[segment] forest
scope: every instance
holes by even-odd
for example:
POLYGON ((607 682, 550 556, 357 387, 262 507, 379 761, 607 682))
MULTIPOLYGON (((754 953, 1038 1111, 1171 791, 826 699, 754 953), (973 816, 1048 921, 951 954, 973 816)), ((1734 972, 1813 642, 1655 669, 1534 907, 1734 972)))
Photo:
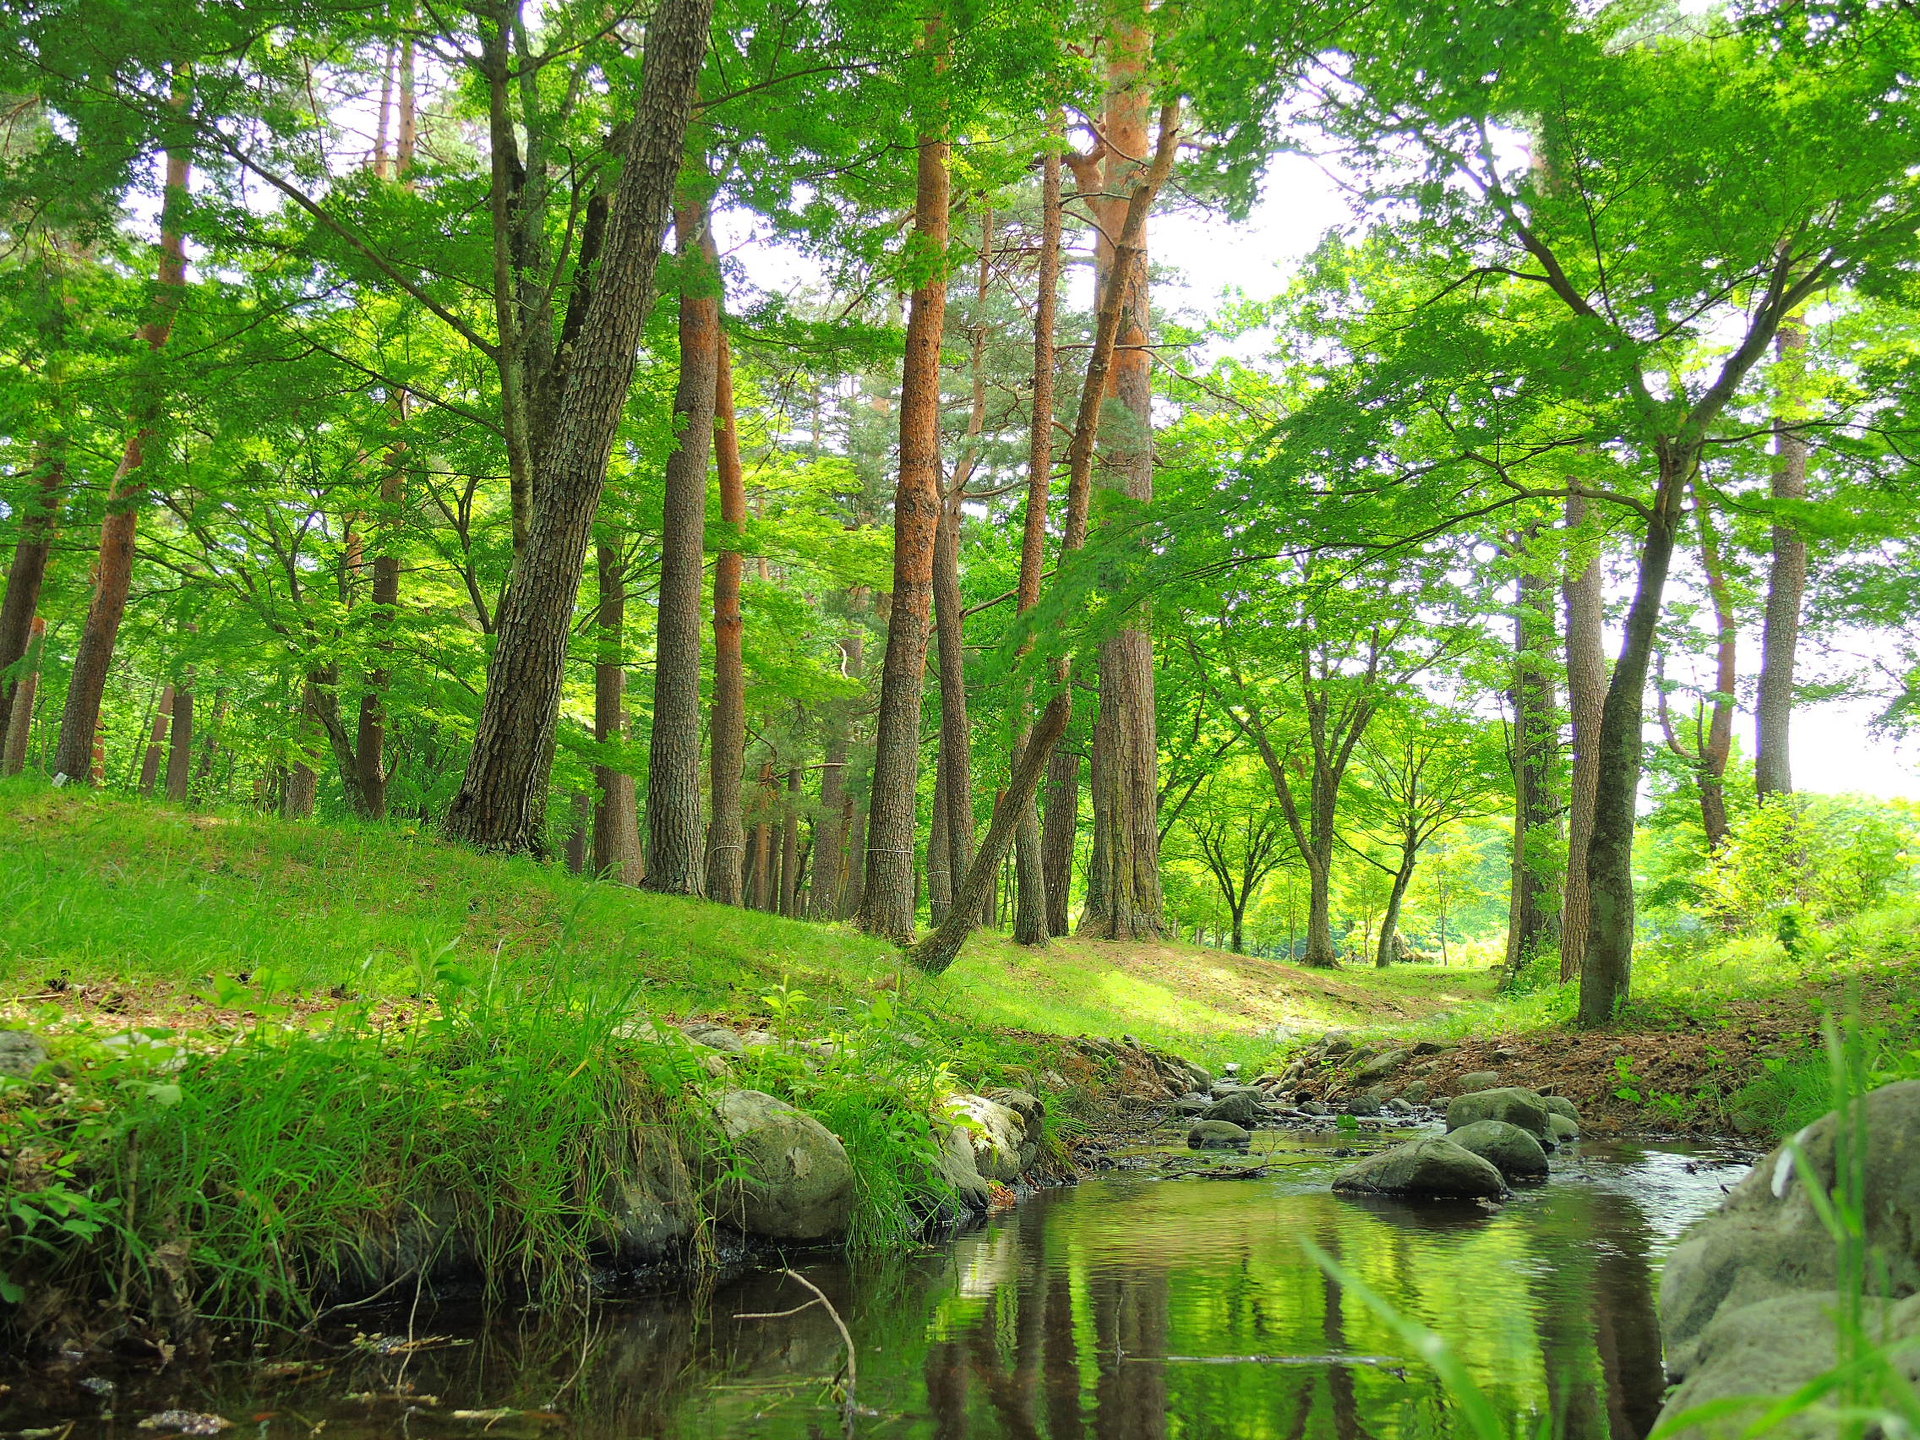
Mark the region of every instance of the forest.
POLYGON ((59 1440, 256 1427, 261 1440, 348 1437, 1008 1436, 1114 1440, 1904 1435, 1920 1430, 1920 1226, 1910 1161, 1920 1150, 1920 564, 1920 8, 1898 0, 209 0, 8 0, 0 38, 0 1434, 59 1440))

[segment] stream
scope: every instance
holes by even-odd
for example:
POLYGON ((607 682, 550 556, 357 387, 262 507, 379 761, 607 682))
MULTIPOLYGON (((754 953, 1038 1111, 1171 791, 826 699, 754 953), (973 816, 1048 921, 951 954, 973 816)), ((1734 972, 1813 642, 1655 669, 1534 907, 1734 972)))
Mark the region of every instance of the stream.
MULTIPOLYGON (((795 1262, 848 1322, 858 1355, 853 1430, 872 1437, 1240 1440, 1470 1435, 1463 1417, 1399 1332, 1316 1264, 1299 1242, 1309 1240, 1401 1313, 1446 1337, 1511 1434, 1593 1437, 1640 1440, 1653 1424, 1663 1388, 1654 1298, 1661 1259, 1677 1235, 1745 1172, 1734 1152, 1678 1143, 1593 1143, 1555 1161, 1550 1181, 1497 1207, 1357 1201, 1328 1192, 1340 1136, 1261 1132, 1253 1155, 1216 1162, 1228 1169, 1268 1162, 1259 1179, 1162 1179, 1152 1169, 1116 1170, 1036 1197, 947 1243, 912 1254, 854 1260, 812 1254, 795 1262)), ((136 1440, 140 1419, 170 1408, 229 1418, 231 1440, 420 1440, 839 1436, 847 1418, 831 1383, 845 1356, 835 1319, 810 1294, 792 1279, 764 1271, 694 1297, 610 1298, 583 1320, 525 1315, 486 1326, 458 1313, 368 1315, 365 1335, 335 1334, 316 1360, 236 1362, 108 1382, 81 1370, 0 1393, 0 1431, 34 1440, 136 1440)), ((1164 1151, 1120 1160, 1143 1168, 1171 1159, 1164 1151)))

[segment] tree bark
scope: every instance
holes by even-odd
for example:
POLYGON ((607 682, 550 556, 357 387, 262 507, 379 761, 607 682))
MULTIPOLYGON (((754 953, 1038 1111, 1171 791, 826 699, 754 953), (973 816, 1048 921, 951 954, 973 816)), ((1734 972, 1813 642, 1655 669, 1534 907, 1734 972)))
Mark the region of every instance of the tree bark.
POLYGON ((1042 839, 1042 859, 1047 901, 1047 927, 1051 935, 1069 934, 1069 910, 1073 863, 1077 841, 1081 758, 1078 753, 1056 749, 1047 771, 1047 798, 1042 839))
POLYGON ((1386 969, 1392 964, 1394 944, 1398 933, 1398 923, 1406 893, 1415 872, 1417 857, 1417 848, 1403 852, 1402 864, 1395 871, 1388 901, 1381 925, 1375 959, 1376 969, 1386 969))
POLYGON ((35 491, 23 502, 18 518, 19 529, 8 573, 4 602, 0 602, 0 749, 4 744, 14 693, 20 680, 5 678, 27 653, 57 527, 58 509, 66 487, 67 475, 63 448, 53 449, 41 459, 35 491))
POLYGON ((1559 807, 1553 776, 1559 740, 1552 679, 1545 660, 1555 649, 1550 581, 1524 570, 1517 579, 1513 679, 1509 697, 1513 715, 1510 759, 1515 789, 1510 916, 1505 972, 1510 977, 1518 975, 1537 954, 1554 943, 1558 909, 1554 874, 1551 869, 1555 821, 1559 807))
MULTIPOLYGON (((1808 546, 1789 519, 1776 517, 1771 533, 1772 551, 1767 583, 1757 704, 1755 771, 1757 793, 1760 799, 1792 793, 1789 741, 1799 629, 1808 569, 1808 546)), ((1792 397, 1782 396, 1774 423, 1774 463, 1771 476, 1771 497, 1777 501, 1798 501, 1806 497, 1809 444, 1794 423, 1792 397)), ((1807 332, 1803 321, 1791 317, 1782 322, 1774 343, 1782 371, 1795 376, 1803 369, 1807 332)))
POLYGON ((191 797, 192 761, 192 746, 194 739, 195 719, 194 672, 189 666, 183 681, 175 690, 165 780, 166 797, 174 803, 186 803, 191 797))
POLYGON ((174 687, 169 683, 163 687, 152 724, 149 741, 143 760, 139 781, 139 793, 150 798, 157 787, 170 727, 174 701, 174 687))
MULTIPOLYGON (((605 746, 622 740, 627 732, 624 619, 627 573, 624 546, 616 534, 596 547, 597 588, 594 739, 605 746)), ((591 817, 591 867, 594 875, 626 884, 638 884, 642 877, 635 784, 631 774, 601 762, 595 766, 595 791, 591 817)))
MULTIPOLYGON (((398 444, 389 449, 380 491, 381 510, 380 547, 372 562, 371 600, 379 633, 374 649, 380 660, 369 670, 359 706, 355 746, 355 775, 358 787, 348 787, 365 818, 384 821, 388 815, 386 743, 387 718, 386 695, 392 681, 392 657, 396 650, 391 634, 399 597, 401 564, 398 552, 399 510, 404 491, 403 449, 398 444)), ((395 418, 405 420, 405 396, 396 396, 395 418)))
MULTIPOLYGON (((1100 698, 1093 739, 1091 781, 1093 799, 1095 868, 1080 925, 1082 932, 1114 939, 1157 938, 1165 927, 1159 870, 1157 714, 1152 639, 1144 622, 1121 630, 1102 644, 1099 658, 1100 698)), ((1109 247, 1104 284, 1122 289, 1122 324, 1112 363, 1111 390, 1129 419, 1106 443, 1108 484, 1138 506, 1153 498, 1153 450, 1149 272, 1144 215, 1137 239, 1124 258, 1109 247)), ((1149 90, 1145 79, 1152 37, 1141 18, 1114 20, 1105 122, 1105 198, 1094 207, 1107 237, 1119 234, 1128 191, 1147 164, 1149 90)))
MULTIPOLYGON (((942 853, 947 872, 949 891, 970 864, 974 846, 974 799, 970 749, 971 731, 965 675, 963 605, 958 574, 958 539, 962 475, 957 481, 936 534, 933 585, 940 695, 939 772, 933 823, 947 833, 942 853)), ((932 885, 932 853, 929 849, 929 881, 932 885)))
POLYGON ((802 785, 804 770, 795 763, 789 767, 786 778, 786 792, 782 814, 779 913, 790 918, 798 917, 800 851, 799 836, 800 808, 803 797, 802 785))
POLYGON ((1702 563, 1715 618, 1715 692, 1708 703, 1709 723, 1698 756, 1697 777, 1704 830, 1710 855, 1723 849, 1730 833, 1723 780, 1731 752, 1737 680, 1737 651, 1738 619, 1710 511, 1695 485, 1695 506, 1701 534, 1702 563))
POLYGON ((915 930, 914 866, 921 718, 936 535, 941 520, 940 360, 947 292, 943 263, 949 232, 948 143, 928 134, 919 143, 914 235, 921 263, 933 269, 912 294, 901 387, 899 472, 894 505, 894 565, 888 631, 877 720, 860 929, 904 945, 911 943, 915 930))
POLYGON ((18 664, 22 665, 22 672, 10 698, 9 723, 4 742, 0 747, 0 775, 16 775, 23 771, 31 731, 43 653, 46 626, 43 618, 35 617, 29 626, 27 647, 18 664))
MULTIPOLYGON (((771 823, 763 817, 754 827, 751 882, 752 892, 751 907, 764 912, 770 908, 774 861, 771 823)), ((763 815, 770 813, 774 800, 773 782, 774 772, 772 761, 768 760, 762 766, 759 779, 760 807, 763 815)))
MULTIPOLYGON (((707 897, 718 903, 740 905, 743 899, 743 870, 746 857, 742 799, 745 759, 745 713, 742 609, 743 554, 738 548, 723 549, 716 555, 713 586, 714 687, 710 720, 709 782, 711 795, 706 867, 707 897)), ((723 329, 717 332, 715 349, 716 419, 715 447, 721 517, 731 539, 748 519, 733 390, 730 349, 723 329)))
MULTIPOLYGON (((1600 551, 1597 545, 1591 558, 1563 583, 1566 664, 1572 759, 1568 814, 1567 860, 1561 912, 1561 981, 1571 981, 1581 974, 1591 910, 1587 877, 1587 858, 1598 779, 1598 737, 1607 681, 1603 636, 1604 611, 1603 576, 1600 551)), ((1578 532, 1587 517, 1587 499, 1575 494, 1566 501, 1566 531, 1578 532)))
MULTIPOLYGON (((109 489, 95 566, 93 595, 74 661, 53 769, 75 780, 89 779, 106 683, 131 588, 138 510, 145 490, 136 477, 144 459, 144 447, 163 405, 152 379, 136 382, 142 393, 135 403, 134 432, 128 439, 109 489)), ((184 292, 186 272, 184 240, 177 216, 186 199, 191 167, 186 151, 172 148, 166 152, 158 271, 151 318, 141 327, 140 337, 155 356, 165 347, 184 292)))
POLYGON ((681 267, 679 326, 680 369, 673 410, 677 436, 666 466, 662 525, 654 700, 647 799, 648 861, 646 888, 662 893, 697 895, 704 891, 704 839, 701 824, 700 745, 701 613, 708 472, 717 404, 719 312, 717 253, 704 200, 682 200, 675 217, 681 267))
MULTIPOLYGON (((821 790, 821 816, 824 823, 817 831, 813 880, 808 911, 817 919, 839 919, 847 887, 847 855, 852 795, 848 772, 852 743, 852 725, 847 703, 837 703, 828 711, 825 739, 825 762, 821 790)), ((863 675, 863 632, 856 628, 838 642, 842 657, 842 673, 853 680, 863 675)), ((848 594, 849 610, 856 614, 865 604, 866 589, 855 586, 848 594)))
POLYGON ((1591 915, 1582 968, 1578 1021, 1584 1027, 1607 1026, 1630 993, 1634 911, 1632 848, 1637 792, 1642 769, 1643 698, 1674 542, 1675 512, 1697 462, 1697 452, 1665 447, 1659 457, 1661 480, 1639 557, 1638 572, 1622 645, 1604 701, 1598 749, 1598 771, 1594 820, 1587 851, 1591 915))
POLYGON ((553 420, 536 460, 538 493, 525 548, 500 609, 483 705, 466 774, 445 820, 448 837, 486 849, 544 855, 548 783, 571 624, 611 447, 622 417, 650 304, 653 280, 708 36, 713 0, 664 0, 649 20, 640 100, 583 323, 558 377, 553 420))

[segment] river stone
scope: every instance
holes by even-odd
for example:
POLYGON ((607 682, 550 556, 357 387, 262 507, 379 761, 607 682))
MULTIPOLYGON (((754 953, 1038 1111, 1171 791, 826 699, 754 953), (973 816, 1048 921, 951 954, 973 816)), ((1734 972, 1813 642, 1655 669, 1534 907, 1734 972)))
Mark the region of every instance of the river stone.
POLYGON ((936 1161, 936 1168, 940 1176, 961 1203, 974 1212, 984 1212, 991 1205, 991 1189, 986 1179, 981 1175, 972 1143, 967 1132, 960 1127, 935 1120, 935 1130, 940 1146, 936 1161))
POLYGON ((1505 1087, 1464 1093, 1454 1098, 1447 1107, 1446 1126, 1449 1132, 1469 1124, 1484 1120, 1497 1120, 1519 1126, 1543 1141, 1549 1139, 1548 1112, 1535 1092, 1515 1087, 1505 1087))
POLYGON ((1349 1114, 1356 1116, 1378 1116, 1382 1107, 1382 1102, 1377 1092, 1369 1090, 1351 1098, 1346 1107, 1349 1114))
POLYGON ((1481 1120, 1448 1132, 1447 1140, 1491 1162, 1508 1181, 1545 1179, 1548 1169, 1547 1153, 1533 1134, 1515 1125, 1497 1120, 1481 1120))
POLYGON ((1544 1108, 1551 1114, 1559 1115, 1578 1126, 1580 1118, 1577 1109, 1568 1098, 1557 1095, 1540 1095, 1539 1099, 1544 1108))
MULTIPOLYGON (((1692 1424, 1682 1433, 1705 1440, 1737 1440, 1757 1416, 1761 1407, 1832 1369, 1837 1362, 1834 1315, 1840 1299, 1834 1290, 1792 1292, 1719 1312, 1693 1345, 1687 1375, 1669 1394, 1656 1426, 1664 1426, 1689 1410, 1715 1402, 1755 1396, 1754 1404, 1721 1417, 1692 1424)), ((1870 1338, 1883 1345, 1920 1333, 1920 1297, 1904 1300, 1883 1313, 1870 1304, 1864 1314, 1870 1338)), ((1768 1436, 1804 1440, 1836 1434, 1831 1418, 1814 1419, 1802 1413, 1767 1429, 1768 1436)), ((1920 1354, 1911 1348, 1894 1350, 1887 1359, 1910 1385, 1920 1378, 1920 1354)))
POLYGON ((1387 1051, 1361 1065, 1354 1075, 1355 1082, 1363 1084, 1384 1079, 1393 1074, 1403 1067, 1411 1057, 1411 1051, 1402 1049, 1387 1051))
POLYGON ((695 1043, 729 1054, 742 1054, 746 1048, 746 1042, 730 1027, 712 1022, 687 1022, 679 1028, 695 1043))
POLYGON ((1391 1114, 1402 1117, 1410 1115, 1414 1112, 1414 1107, 1406 1098, 1396 1097, 1386 1102, 1384 1109, 1391 1114))
POLYGON ((1318 1100, 1308 1100, 1299 1107, 1303 1113, 1313 1116, 1322 1117, 1331 1115, 1332 1111, 1325 1103, 1318 1100))
POLYGON ((37 1068, 48 1061, 50 1055, 43 1043, 31 1032, 16 1030, 0 1030, 0 1075, 23 1079, 31 1077, 37 1068))
POLYGON ((1188 1132, 1187 1144, 1190 1149, 1245 1149, 1250 1145, 1252 1136, 1249 1131, 1236 1124, 1216 1119, 1204 1119, 1195 1123, 1188 1132))
POLYGON ((843 1232, 852 1214, 855 1185, 854 1171, 840 1140, 818 1121, 771 1095, 751 1090, 727 1090, 714 1101, 714 1111, 735 1151, 733 1167, 747 1174, 724 1183, 720 1194, 721 1218, 752 1235, 777 1240, 807 1241, 828 1239, 843 1232))
POLYGON ((1238 1126, 1250 1125, 1258 1119, 1263 1098, 1257 1091, 1249 1089, 1218 1099, 1200 1114, 1204 1121, 1223 1121, 1238 1126))
MULTIPOLYGON (((1758 1163, 1717 1208, 1687 1230, 1669 1256, 1660 1284, 1660 1310, 1669 1371, 1677 1381, 1693 1373, 1703 1334, 1717 1314, 1796 1292, 1824 1289, 1833 1283, 1836 1263, 1834 1242, 1810 1199, 1798 1168, 1783 1146, 1758 1163)), ((1920 1080, 1882 1086, 1864 1098, 1862 1122, 1868 1137, 1863 1204, 1867 1242, 1875 1257, 1869 1269, 1871 1291, 1899 1300, 1920 1291, 1920 1122, 1920 1080)), ((1835 1115, 1829 1113, 1795 1137, 1820 1188, 1830 1194, 1835 1184, 1835 1115)))
POLYGON ((662 1126, 636 1126, 633 1152, 624 1166, 608 1182, 603 1197, 606 1225, 605 1242, 618 1262, 630 1265, 656 1261, 693 1235, 697 1212, 693 1182, 678 1150, 662 1126))
POLYGON ((1362 1160, 1339 1173, 1332 1182, 1336 1191, 1390 1195, 1411 1198, 1502 1198, 1507 1192, 1499 1170, 1485 1159, 1446 1139, 1433 1137, 1407 1142, 1362 1160))
POLYGON ((1401 1089, 1401 1098, 1412 1103, 1423 1103, 1428 1097, 1430 1088, 1426 1080, 1416 1080, 1401 1089))
POLYGON ((1462 1094, 1490 1090, 1499 1086, 1500 1080, 1498 1072, 1489 1070, 1469 1073, 1463 1076, 1459 1082, 1462 1094))
POLYGON ((1550 1138, 1556 1148, 1578 1141, 1580 1134, 1579 1125, 1556 1111, 1548 1116, 1550 1134, 1550 1138))
POLYGON ((1190 1092, 1177 1098, 1173 1103, 1173 1109, 1178 1113, 1192 1117, 1199 1117, 1213 1102, 1208 1096, 1194 1092, 1190 1092))
POLYGON ((1448 1044, 1432 1040, 1422 1040, 1415 1043, 1412 1047, 1411 1052, 1414 1056, 1423 1057, 1441 1054, 1452 1048, 1448 1044))
POLYGON ((1349 1053, 1354 1049, 1354 1042, 1352 1038, 1352 1032, 1344 1030, 1334 1030, 1326 1033, 1319 1042, 1319 1048, 1328 1056, 1337 1056, 1349 1053))
POLYGON ((1022 1150, 1027 1143, 1025 1122, 1017 1111, 984 1096, 963 1095, 950 1098, 944 1107, 948 1117, 959 1122, 968 1137, 980 1175, 988 1180, 1009 1183, 1018 1178, 1023 1169, 1022 1150))
POLYGON ((1039 1157, 1040 1143, 1044 1134, 1045 1103, 1041 1098, 1027 1091, 1003 1087, 998 1087, 987 1092, 987 1098, 1013 1111, 1021 1120, 1022 1132, 1018 1150, 1019 1169, 1022 1174, 1032 1167, 1039 1157))

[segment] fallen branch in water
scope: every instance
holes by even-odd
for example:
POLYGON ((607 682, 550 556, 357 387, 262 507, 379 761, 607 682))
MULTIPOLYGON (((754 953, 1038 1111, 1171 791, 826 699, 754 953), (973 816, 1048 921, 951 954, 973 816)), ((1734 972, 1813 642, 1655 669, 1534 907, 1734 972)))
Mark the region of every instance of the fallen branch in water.
POLYGON ((739 1313, 732 1317, 737 1321, 787 1318, 803 1312, 817 1305, 823 1308, 838 1331, 844 1345, 846 1357, 846 1382, 843 1387, 842 1418, 843 1436, 850 1440, 855 1435, 857 1371, 856 1349, 848 1328, 828 1297, 813 1283, 790 1269, 782 1269, 779 1274, 796 1282, 812 1292, 814 1298, 788 1310, 776 1312, 739 1313))

